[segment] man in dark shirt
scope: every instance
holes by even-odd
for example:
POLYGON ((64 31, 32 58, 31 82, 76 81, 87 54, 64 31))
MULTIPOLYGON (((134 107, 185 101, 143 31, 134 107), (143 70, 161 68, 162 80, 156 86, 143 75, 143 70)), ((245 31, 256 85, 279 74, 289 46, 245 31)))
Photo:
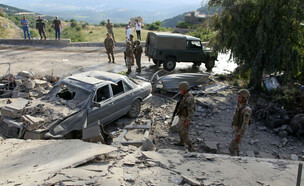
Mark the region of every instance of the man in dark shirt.
POLYGON ((60 39, 60 30, 62 27, 61 22, 58 18, 58 16, 56 16, 55 20, 53 22, 53 27, 55 30, 55 37, 57 41, 57 37, 59 41, 60 39))
POLYGON ((44 29, 45 28, 45 24, 43 19, 41 19, 41 16, 38 16, 38 19, 36 21, 36 29, 38 29, 40 37, 41 37, 41 41, 43 37, 41 36, 43 35, 46 41, 46 37, 44 29))

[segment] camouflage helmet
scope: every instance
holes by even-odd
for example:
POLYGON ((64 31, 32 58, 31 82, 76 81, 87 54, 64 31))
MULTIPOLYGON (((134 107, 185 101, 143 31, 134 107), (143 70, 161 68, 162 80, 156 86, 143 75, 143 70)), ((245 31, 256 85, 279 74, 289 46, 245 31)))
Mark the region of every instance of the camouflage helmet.
POLYGON ((188 82, 187 81, 183 81, 179 83, 179 89, 182 90, 190 90, 190 87, 188 82))
POLYGON ((126 42, 127 45, 131 45, 131 42, 129 41, 126 42))
POLYGON ((129 37, 134 37, 134 35, 132 34, 130 34, 129 37))
POLYGON ((140 40, 139 39, 135 41, 137 42, 135 43, 140 44, 140 40))
POLYGON ((243 96, 246 100, 249 100, 250 96, 250 92, 246 89, 242 89, 238 91, 238 94, 243 96))

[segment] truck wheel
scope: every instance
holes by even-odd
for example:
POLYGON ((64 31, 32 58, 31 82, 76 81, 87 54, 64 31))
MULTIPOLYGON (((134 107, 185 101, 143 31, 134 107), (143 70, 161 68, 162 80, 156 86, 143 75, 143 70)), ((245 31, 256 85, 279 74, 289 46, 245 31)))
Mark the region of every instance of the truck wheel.
POLYGON ((130 109, 127 114, 129 116, 127 117, 133 118, 137 117, 140 112, 141 108, 141 103, 139 99, 136 99, 132 104, 130 109))
POLYGON ((175 66, 176 66, 176 62, 174 58, 168 57, 170 58, 168 58, 164 61, 163 66, 165 70, 170 71, 174 70, 175 66))
POLYGON ((210 61, 209 59, 206 63, 205 61, 205 66, 207 69, 207 71, 211 71, 215 64, 215 60, 210 59, 210 61))

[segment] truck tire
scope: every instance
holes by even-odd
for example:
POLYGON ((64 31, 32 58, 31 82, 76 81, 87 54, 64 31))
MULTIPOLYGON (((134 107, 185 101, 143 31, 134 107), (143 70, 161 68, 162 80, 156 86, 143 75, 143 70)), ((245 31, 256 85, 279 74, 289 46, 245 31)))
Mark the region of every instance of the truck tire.
POLYGON ((174 69, 176 65, 176 60, 173 58, 170 57, 168 58, 164 61, 163 66, 165 70, 170 71, 174 70, 174 69))
POLYGON ((211 71, 215 64, 215 60, 213 59, 209 59, 206 63, 205 61, 205 66, 207 69, 207 71, 211 71))

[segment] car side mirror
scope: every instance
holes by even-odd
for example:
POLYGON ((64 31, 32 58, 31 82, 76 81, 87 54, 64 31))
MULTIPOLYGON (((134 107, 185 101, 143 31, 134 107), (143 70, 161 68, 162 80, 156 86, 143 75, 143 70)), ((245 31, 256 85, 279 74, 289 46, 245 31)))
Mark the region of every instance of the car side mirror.
POLYGON ((101 106, 98 102, 94 102, 93 100, 92 104, 93 102, 92 107, 100 107, 101 106))

